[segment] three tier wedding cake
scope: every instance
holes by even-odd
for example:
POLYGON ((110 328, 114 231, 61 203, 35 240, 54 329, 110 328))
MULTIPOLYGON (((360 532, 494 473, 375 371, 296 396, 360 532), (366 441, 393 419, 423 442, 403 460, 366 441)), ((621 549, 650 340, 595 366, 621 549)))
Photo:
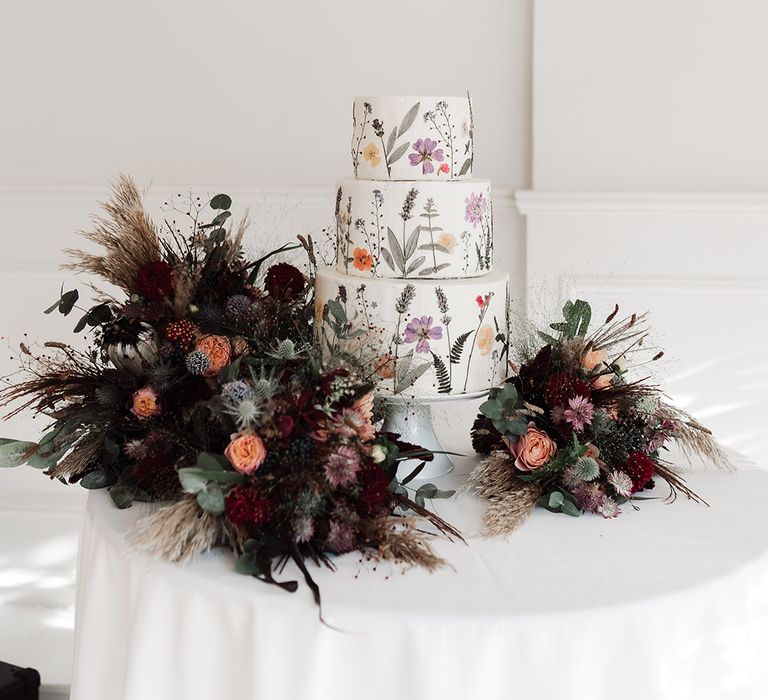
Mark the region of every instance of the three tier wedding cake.
POLYGON ((318 271, 316 285, 317 312, 323 314, 323 345, 329 353, 349 352, 351 347, 366 347, 386 393, 420 396, 479 393, 501 382, 506 376, 508 275, 493 272, 493 219, 489 180, 472 179, 474 124, 471 101, 468 97, 357 97, 354 103, 351 153, 354 177, 338 179, 335 199, 336 266, 318 271))

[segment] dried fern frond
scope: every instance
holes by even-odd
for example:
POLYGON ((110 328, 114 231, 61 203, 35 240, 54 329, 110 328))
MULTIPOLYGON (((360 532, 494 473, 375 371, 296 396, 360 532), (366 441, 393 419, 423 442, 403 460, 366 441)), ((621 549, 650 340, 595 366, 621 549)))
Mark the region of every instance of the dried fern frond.
POLYGON ((77 249, 65 251, 76 260, 64 268, 96 275, 130 293, 134 287, 138 273, 146 265, 161 259, 161 247, 156 228, 145 210, 141 194, 132 178, 121 174, 112 188, 110 199, 102 206, 106 215, 94 217, 93 230, 82 232, 86 239, 104 248, 104 253, 93 254, 77 249))
POLYGON ((475 468, 467 481, 466 488, 474 492, 489 501, 489 505, 484 516, 484 535, 489 536, 509 534, 520 526, 532 512, 541 493, 541 487, 535 483, 525 483, 514 477, 510 456, 504 452, 496 451, 475 468))
POLYGON ((100 464, 103 458, 104 444, 104 434, 86 435, 75 444, 70 452, 53 467, 44 473, 52 478, 65 478, 81 476, 100 464))
POLYGON ((735 471, 735 468, 714 438, 711 431, 697 421, 688 413, 676 407, 663 403, 660 408, 660 417, 671 422, 674 426, 671 434, 683 452, 689 459, 694 455, 698 455, 712 462, 716 467, 729 471, 735 471))
POLYGON ((185 495, 182 499, 171 504, 162 506, 139 519, 133 532, 129 538, 131 544, 144 553, 171 562, 186 562, 210 550, 225 540, 224 519, 214 516, 200 508, 193 495, 185 495))
POLYGON ((432 572, 445 565, 445 560, 435 554, 430 542, 433 536, 418 529, 417 518, 403 518, 381 517, 366 524, 366 537, 368 544, 376 550, 378 557, 394 563, 412 566, 421 566, 432 572))

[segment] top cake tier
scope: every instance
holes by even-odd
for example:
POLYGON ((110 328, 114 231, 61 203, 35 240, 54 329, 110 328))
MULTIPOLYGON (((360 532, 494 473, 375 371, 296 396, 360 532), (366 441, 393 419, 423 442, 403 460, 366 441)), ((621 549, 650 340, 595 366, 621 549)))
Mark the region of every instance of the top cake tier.
POLYGON ((353 131, 351 149, 354 176, 359 179, 374 180, 457 180, 471 177, 473 160, 473 118, 470 97, 371 97, 355 97, 353 112, 353 131))

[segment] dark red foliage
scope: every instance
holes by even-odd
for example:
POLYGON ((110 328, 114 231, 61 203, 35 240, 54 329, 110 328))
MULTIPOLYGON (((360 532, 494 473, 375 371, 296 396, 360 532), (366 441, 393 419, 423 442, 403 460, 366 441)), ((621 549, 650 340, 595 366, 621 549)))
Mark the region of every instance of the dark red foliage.
POLYGON ((563 407, 567 406, 569 400, 577 396, 582 396, 590 399, 592 395, 590 387, 586 383, 576 376, 572 374, 562 372, 558 372, 550 377, 547 381, 543 393, 543 397, 549 408, 553 408, 558 406, 563 407))
POLYGON ((227 515, 234 524, 243 526, 252 525, 258 526, 267 523, 273 508, 272 502, 257 489, 251 486, 236 486, 227 496, 225 503, 227 515))
POLYGON ((290 436, 293 431, 295 424, 294 419, 288 415, 279 415, 275 420, 275 424, 280 434, 280 437, 284 439, 290 436))
POLYGON ((364 468, 359 478, 361 486, 361 491, 358 501, 358 509, 361 516, 366 517, 373 517, 383 515, 389 512, 391 501, 391 495, 388 489, 390 480, 385 470, 376 464, 368 464, 364 468))
POLYGON ((178 455, 174 447, 168 442, 163 443, 160 439, 155 439, 151 436, 147 439, 147 443, 150 448, 147 455, 130 467, 131 483, 146 492, 154 499, 171 499, 179 494, 180 488, 176 466, 178 455))
POLYGON ((651 480, 654 474, 655 468, 653 460, 645 454, 639 451, 636 451, 631 453, 627 461, 620 466, 620 470, 625 472, 630 478, 633 484, 633 493, 643 489, 651 480))
POLYGON ((160 301, 173 296, 173 268, 167 263, 163 261, 155 261, 142 267, 137 276, 136 283, 136 290, 142 296, 153 301, 160 301))
POLYGON ((279 263, 270 267, 266 275, 264 285, 267 292, 273 297, 277 299, 288 300, 296 298, 304 291, 306 284, 303 274, 295 267, 287 263, 279 263))

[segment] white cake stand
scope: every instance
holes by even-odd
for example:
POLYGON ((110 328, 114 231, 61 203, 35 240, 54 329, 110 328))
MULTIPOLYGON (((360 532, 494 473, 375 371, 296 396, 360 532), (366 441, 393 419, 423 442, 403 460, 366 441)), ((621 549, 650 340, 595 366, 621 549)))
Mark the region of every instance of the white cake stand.
MULTIPOLYGON (((386 403, 386 416, 383 427, 384 431, 399 434, 402 440, 436 452, 444 452, 444 449, 434 430, 433 424, 432 405, 453 402, 472 400, 482 398, 488 394, 488 390, 453 395, 440 395, 418 398, 406 395, 380 394, 381 399, 386 403)), ((434 459, 426 463, 425 467, 414 480, 430 480, 450 473, 455 468, 449 454, 435 454, 434 459)), ((403 478, 412 472, 421 460, 419 457, 401 462, 398 471, 398 477, 403 478)))

